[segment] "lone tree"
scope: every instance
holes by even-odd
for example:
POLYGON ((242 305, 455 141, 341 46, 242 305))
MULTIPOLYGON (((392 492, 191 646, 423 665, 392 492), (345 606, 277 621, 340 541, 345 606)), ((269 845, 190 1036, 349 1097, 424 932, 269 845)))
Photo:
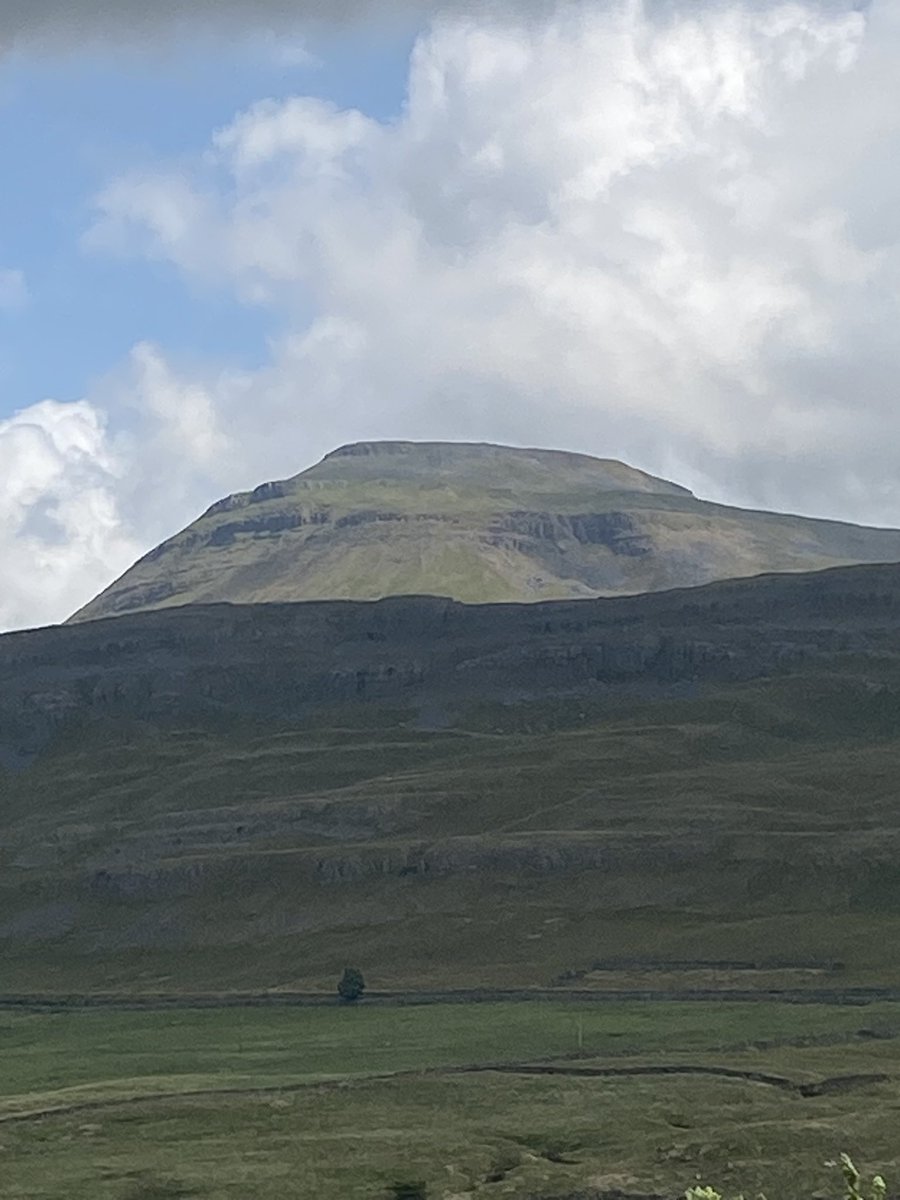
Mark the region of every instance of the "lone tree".
POLYGON ((362 995, 365 989, 365 982, 362 972, 356 968, 346 967, 336 987, 340 998, 343 1002, 349 1003, 357 1001, 362 995))

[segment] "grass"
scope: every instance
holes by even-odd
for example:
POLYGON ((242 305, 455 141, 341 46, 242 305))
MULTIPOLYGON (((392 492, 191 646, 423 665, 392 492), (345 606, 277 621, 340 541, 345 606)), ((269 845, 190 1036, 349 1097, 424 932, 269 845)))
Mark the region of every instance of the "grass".
POLYGON ((900 1027, 900 1006, 880 1006, 859 1010, 806 1006, 696 1004, 591 1006, 549 1004, 284 1011, 235 1010, 165 1013, 75 1013, 1 1018, 0 1141, 4 1200, 110 1200, 194 1193, 210 1200, 381 1197, 394 1179, 424 1179, 432 1197, 559 1197, 589 1188, 675 1194, 702 1177, 728 1189, 765 1187, 777 1194, 809 1194, 829 1183, 825 1159, 848 1147, 863 1166, 896 1164, 896 1111, 900 1104, 900 1045, 888 1035, 900 1027), (480 1063, 560 1059, 565 1067, 580 1041, 586 1062, 714 1064, 780 1073, 798 1079, 853 1073, 887 1073, 890 1080, 841 1095, 802 1098, 740 1080, 673 1076, 608 1079, 448 1073, 449 1068, 480 1063), (859 1041, 861 1027, 881 1031, 887 1040, 859 1041), (24 1119, 26 1115, 68 1106, 69 1111, 24 1119))
POLYGON ((582 1047, 585 1054, 688 1053, 760 1039, 851 1033, 863 1026, 900 1024, 900 1011, 891 1005, 872 1005, 863 1010, 810 1005, 672 1003, 663 1005, 615 1004, 601 1007, 553 1002, 545 1004, 432 1005, 400 1008, 356 1007, 339 1009, 220 1009, 165 1012, 74 1012, 26 1015, 0 1014, 3 1059, 0 1098, 87 1084, 93 1081, 183 1074, 200 1077, 243 1075, 261 1079, 351 1076, 498 1061, 553 1059, 582 1047))

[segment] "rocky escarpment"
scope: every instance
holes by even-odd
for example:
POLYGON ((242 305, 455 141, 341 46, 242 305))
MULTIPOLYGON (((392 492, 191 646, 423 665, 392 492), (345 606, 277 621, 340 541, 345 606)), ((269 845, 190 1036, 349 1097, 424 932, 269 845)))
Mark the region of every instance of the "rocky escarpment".
POLYGON ((900 569, 884 567, 840 570, 807 576, 778 577, 636 598, 526 606, 470 606, 432 598, 397 598, 374 603, 330 602, 289 605, 189 607, 165 613, 134 614, 120 620, 8 635, 0 639, 0 744, 7 754, 34 752, 60 724, 76 715, 155 718, 193 713, 294 717, 311 705, 354 703, 395 704, 423 708, 473 699, 602 693, 611 688, 752 679, 843 656, 894 657, 898 652, 895 624, 900 607, 900 569))

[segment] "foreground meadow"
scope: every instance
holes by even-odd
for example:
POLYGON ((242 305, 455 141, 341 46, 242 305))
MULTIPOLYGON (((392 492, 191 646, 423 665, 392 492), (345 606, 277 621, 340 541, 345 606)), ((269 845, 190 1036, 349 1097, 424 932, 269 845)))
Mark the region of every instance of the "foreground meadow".
POLYGON ((386 1197, 393 1181, 422 1181, 429 1197, 569 1197, 618 1191, 675 1196, 697 1181, 714 1181, 726 1190, 804 1195, 835 1191, 834 1169, 824 1165, 842 1149, 893 1178, 900 1176, 896 1131, 900 1104, 900 1006, 832 1007, 813 1005, 670 1003, 576 1005, 540 1003, 353 1008, 231 1009, 165 1012, 80 1012, 0 1015, 0 1165, 4 1200, 136 1200, 190 1195, 218 1200, 386 1197), (663 1073, 673 1066, 706 1073, 663 1073))

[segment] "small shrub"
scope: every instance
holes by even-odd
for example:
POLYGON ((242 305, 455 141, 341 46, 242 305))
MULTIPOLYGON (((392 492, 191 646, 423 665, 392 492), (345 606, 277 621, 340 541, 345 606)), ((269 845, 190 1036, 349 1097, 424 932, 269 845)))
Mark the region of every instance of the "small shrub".
POLYGON ((571 1137, 558 1136, 543 1139, 534 1146, 534 1152, 539 1156, 552 1163, 561 1164, 571 1163, 575 1161, 569 1156, 581 1148, 581 1142, 571 1137))
POLYGON ((175 1177, 158 1175, 153 1172, 147 1172, 139 1175, 133 1180, 123 1195, 123 1200, 179 1200, 196 1194, 196 1189, 189 1187, 175 1177))
POLYGON ((427 1185, 421 1181, 398 1181, 390 1185, 388 1192, 389 1200, 427 1200, 427 1185))
POLYGON ((491 1168, 482 1181, 487 1184, 501 1182, 506 1179, 509 1174, 521 1165, 521 1153, 517 1150, 510 1148, 501 1148, 494 1154, 491 1168))

